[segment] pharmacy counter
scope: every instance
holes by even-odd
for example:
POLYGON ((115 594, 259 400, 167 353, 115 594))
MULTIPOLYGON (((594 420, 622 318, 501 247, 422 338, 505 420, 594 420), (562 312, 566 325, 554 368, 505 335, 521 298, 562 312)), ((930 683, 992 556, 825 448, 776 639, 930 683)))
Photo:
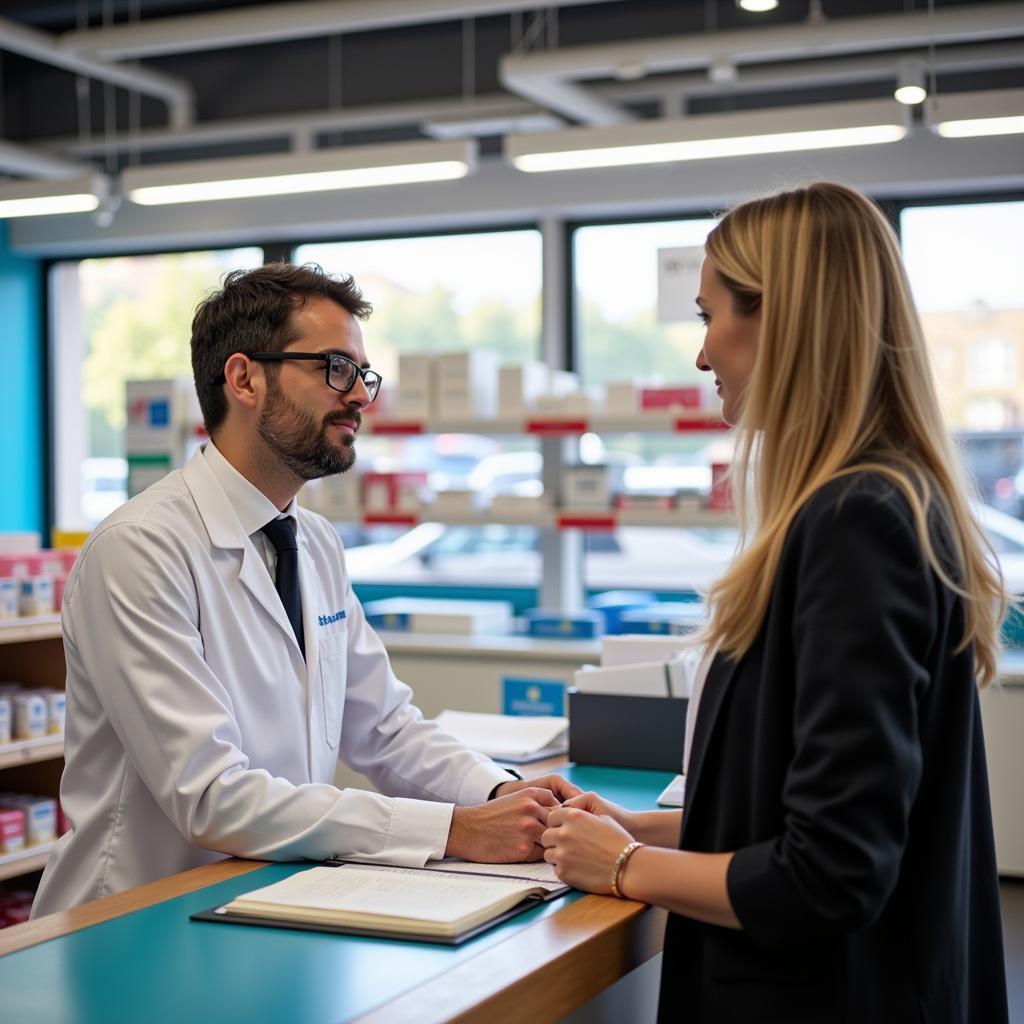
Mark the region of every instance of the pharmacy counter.
MULTIPOLYGON (((664 912, 625 900, 577 894, 530 911, 458 947, 189 921, 189 914, 222 903, 243 892, 278 879, 304 866, 227 860, 0 932, 0 989, 4 1018, 20 1022, 119 1021, 300 1021, 426 1024, 443 1021, 554 1021, 568 1018, 652 1020, 657 988, 656 957, 661 948, 664 912), (617 1006, 600 1008, 602 1000, 617 1000, 617 1006)), ((652 807, 669 774, 572 766, 562 770, 577 783, 636 809, 652 807)))

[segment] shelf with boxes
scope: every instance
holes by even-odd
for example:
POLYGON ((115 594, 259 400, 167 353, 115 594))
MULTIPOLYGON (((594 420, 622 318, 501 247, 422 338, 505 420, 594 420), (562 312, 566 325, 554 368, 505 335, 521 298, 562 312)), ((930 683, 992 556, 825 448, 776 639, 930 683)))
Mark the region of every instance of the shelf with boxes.
MULTIPOLYGON (((64 583, 77 552, 70 550, 42 550, 35 534, 4 534, 0 536, 0 754, 0 881, 31 875, 43 868, 56 837, 66 827, 57 802, 64 752, 63 734, 65 666, 58 609, 64 583)), ((28 891, 0 891, 0 927, 19 921, 27 911, 28 891)))

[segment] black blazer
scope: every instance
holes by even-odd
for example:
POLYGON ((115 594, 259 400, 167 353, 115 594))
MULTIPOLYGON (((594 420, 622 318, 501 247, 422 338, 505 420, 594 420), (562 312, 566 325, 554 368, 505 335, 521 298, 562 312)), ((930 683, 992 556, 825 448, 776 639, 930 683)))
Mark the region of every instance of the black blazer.
MULTIPOLYGON (((660 1021, 775 1024, 917 1024, 921 1022, 1000 1024, 1008 1019, 997 878, 982 731, 971 650, 955 653, 963 633, 963 605, 926 564, 905 498, 881 475, 861 473, 828 483, 800 510, 786 540, 765 621, 751 650, 737 662, 715 658, 701 697, 686 787, 681 849, 736 852, 726 882, 742 931, 724 929, 671 914, 666 935, 660 1021)), ((933 543, 941 545, 943 530, 932 526, 933 543)))

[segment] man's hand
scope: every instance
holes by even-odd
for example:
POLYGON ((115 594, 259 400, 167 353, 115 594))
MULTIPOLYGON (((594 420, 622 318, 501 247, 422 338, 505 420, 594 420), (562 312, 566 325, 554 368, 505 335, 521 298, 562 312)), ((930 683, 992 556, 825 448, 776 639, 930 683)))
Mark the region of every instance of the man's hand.
POLYGON ((560 775, 550 774, 538 778, 522 780, 511 780, 496 787, 493 798, 501 797, 528 788, 542 788, 548 790, 555 796, 559 803, 580 795, 582 790, 560 775))
POLYGON ((559 801, 549 789, 531 787, 527 782, 515 781, 510 784, 518 787, 516 791, 475 806, 454 808, 445 855, 472 861, 488 863, 515 863, 543 859, 541 836, 545 830, 549 811, 559 806, 559 801))

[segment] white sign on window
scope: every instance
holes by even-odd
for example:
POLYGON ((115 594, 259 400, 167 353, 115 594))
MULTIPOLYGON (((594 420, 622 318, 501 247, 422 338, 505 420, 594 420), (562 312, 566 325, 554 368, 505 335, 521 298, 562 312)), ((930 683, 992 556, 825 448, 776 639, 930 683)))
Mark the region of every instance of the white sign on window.
POLYGON ((658 291, 657 320, 662 323, 695 319, 695 301, 699 288, 699 273, 704 254, 703 246, 663 248, 658 250, 658 291))

